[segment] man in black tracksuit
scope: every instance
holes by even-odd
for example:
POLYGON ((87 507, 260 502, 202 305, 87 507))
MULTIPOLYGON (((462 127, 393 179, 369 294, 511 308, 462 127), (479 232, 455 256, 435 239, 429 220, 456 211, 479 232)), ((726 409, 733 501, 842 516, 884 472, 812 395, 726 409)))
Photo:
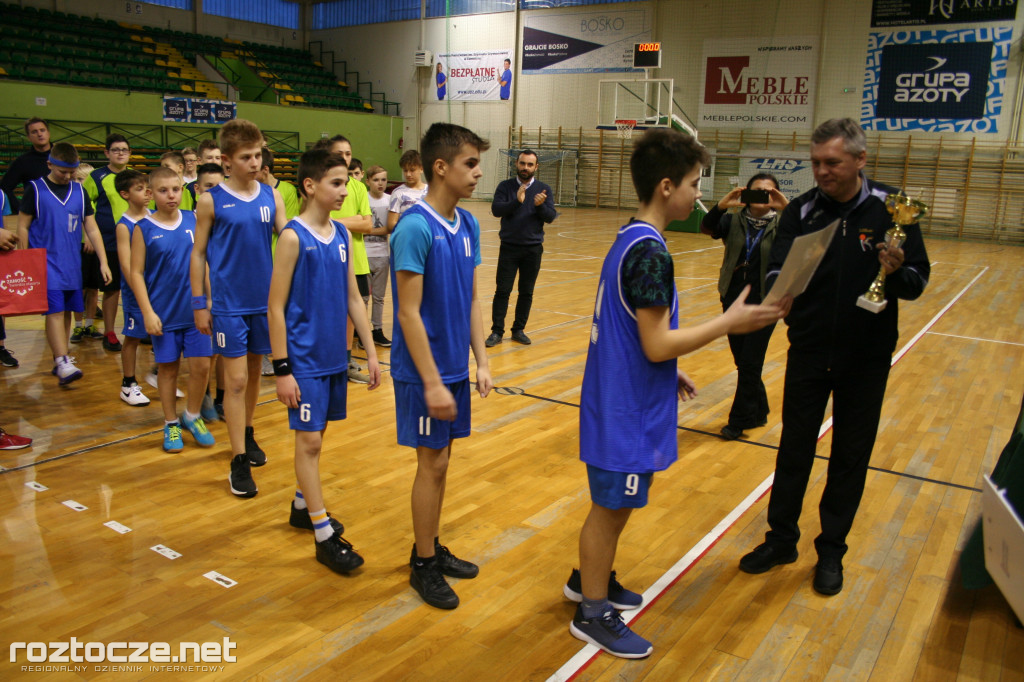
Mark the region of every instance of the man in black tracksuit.
POLYGON ((502 181, 495 190, 492 203, 492 215, 501 218, 499 255, 496 272, 496 289, 492 304, 492 331, 484 343, 489 348, 502 342, 509 297, 518 272, 519 279, 518 294, 514 320, 511 326, 511 339, 519 343, 529 345, 531 341, 524 332, 532 304, 533 293, 542 260, 545 223, 551 223, 557 215, 550 187, 534 178, 539 163, 536 153, 526 148, 517 156, 517 177, 502 181))
POLYGON ((892 354, 898 338, 898 299, 918 299, 927 284, 931 268, 918 224, 906 225, 907 238, 901 249, 884 249, 885 233, 893 224, 884 199, 896 189, 870 181, 863 173, 866 157, 866 139, 860 127, 850 119, 834 119, 820 125, 812 136, 811 158, 817 186, 791 202, 782 214, 768 267, 767 288, 772 286, 796 236, 821 230, 837 218, 841 221, 823 260, 804 293, 795 299, 787 319, 789 344, 782 413, 783 430, 777 457, 774 483, 768 507, 768 530, 764 543, 740 560, 740 570, 756 574, 797 559, 798 522, 815 452, 818 435, 830 393, 833 399, 833 436, 825 489, 819 506, 821 533, 814 541, 818 559, 813 586, 820 594, 833 595, 842 590, 842 559, 847 550, 846 539, 861 498, 878 425, 892 354), (886 308, 876 314, 856 306, 857 298, 866 291, 882 266, 886 272, 886 308))

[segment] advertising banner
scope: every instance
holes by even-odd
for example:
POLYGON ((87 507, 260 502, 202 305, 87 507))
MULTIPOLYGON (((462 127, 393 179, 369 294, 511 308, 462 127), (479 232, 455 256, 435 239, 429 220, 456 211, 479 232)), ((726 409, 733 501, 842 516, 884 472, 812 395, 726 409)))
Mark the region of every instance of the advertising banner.
POLYGON ((191 123, 222 124, 237 117, 237 103, 229 101, 212 100, 208 99, 165 96, 163 100, 163 120, 167 121, 191 123))
POLYGON ((592 13, 550 14, 543 12, 526 14, 523 32, 522 74, 558 74, 624 72, 644 72, 632 67, 634 44, 651 41, 651 28, 647 10, 616 11, 592 13))
POLYGON ((815 186, 815 182, 808 149, 804 152, 787 152, 763 150, 744 150, 739 161, 738 184, 745 187, 749 178, 759 173, 770 173, 777 178, 780 190, 790 201, 815 186))
POLYGON ((509 100, 512 92, 514 68, 512 61, 513 53, 511 49, 486 51, 449 53, 438 53, 434 76, 437 100, 442 101, 446 99, 455 100, 497 101, 509 100))
POLYGON ((704 75, 699 112, 699 127, 722 128, 809 129, 813 124, 815 85, 819 53, 817 36, 775 37, 743 39, 709 39, 704 42, 704 75))
POLYGON ((873 0, 871 27, 896 27, 935 24, 970 23, 1014 21, 1016 13, 1016 0, 873 0))
POLYGON ((860 124, 867 130, 922 130, 932 132, 953 132, 996 133, 1004 99, 1005 76, 1013 25, 1007 24, 956 30, 921 30, 870 34, 860 124))

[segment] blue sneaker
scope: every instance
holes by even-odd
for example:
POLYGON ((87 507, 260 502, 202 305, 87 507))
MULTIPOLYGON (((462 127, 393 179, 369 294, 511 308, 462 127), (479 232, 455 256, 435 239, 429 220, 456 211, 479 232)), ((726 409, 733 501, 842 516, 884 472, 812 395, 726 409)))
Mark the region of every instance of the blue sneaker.
POLYGON ((195 439, 198 445, 202 447, 211 447, 215 444, 215 440, 213 436, 208 430, 202 416, 198 416, 195 420, 191 421, 183 413, 180 417, 180 422, 182 426, 190 432, 195 439))
POLYGON ((200 416, 203 418, 204 422, 211 422, 221 420, 221 416, 215 408, 213 400, 209 394, 204 394, 200 412, 200 416))
POLYGON ((172 453, 176 453, 183 450, 183 442, 180 423, 165 424, 164 431, 164 438, 163 447, 166 452, 172 453))
POLYGON ((584 619, 582 604, 577 607, 576 613, 570 625, 570 632, 574 637, 594 645, 617 657, 636 659, 649 656, 653 649, 651 643, 631 631, 623 621, 621 615, 613 609, 596 618, 584 619))
MULTIPOLYGON (((644 601, 642 596, 623 587, 616 579, 616 572, 612 571, 609 578, 608 589, 608 600, 614 608, 621 611, 632 610, 640 607, 644 601)), ((581 586, 581 577, 578 569, 573 569, 570 577, 563 589, 564 596, 577 603, 584 601, 581 586)))

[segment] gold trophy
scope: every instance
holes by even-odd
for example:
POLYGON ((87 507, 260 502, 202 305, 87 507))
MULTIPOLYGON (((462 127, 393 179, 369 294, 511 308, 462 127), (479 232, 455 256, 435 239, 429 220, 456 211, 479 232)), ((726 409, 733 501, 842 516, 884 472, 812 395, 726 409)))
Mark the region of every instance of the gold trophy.
MULTIPOLYGON (((898 194, 890 194, 887 198, 885 203, 889 212, 893 217, 893 227, 886 232, 886 248, 900 248, 905 241, 907 236, 902 226, 915 223, 928 212, 928 206, 922 200, 909 199, 901 190, 898 194)), ((884 288, 886 276, 884 267, 880 267, 880 271, 870 286, 867 292, 859 297, 857 301, 857 306, 875 313, 881 312, 887 305, 884 288)))

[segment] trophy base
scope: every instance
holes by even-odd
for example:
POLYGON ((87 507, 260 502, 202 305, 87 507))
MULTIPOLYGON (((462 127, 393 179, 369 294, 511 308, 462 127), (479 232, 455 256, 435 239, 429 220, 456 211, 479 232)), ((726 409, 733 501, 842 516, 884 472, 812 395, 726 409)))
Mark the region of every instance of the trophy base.
POLYGON ((887 300, 884 299, 879 302, 874 302, 868 299, 865 295, 861 295, 858 299, 856 305, 873 313, 878 313, 885 309, 887 305, 887 300))

